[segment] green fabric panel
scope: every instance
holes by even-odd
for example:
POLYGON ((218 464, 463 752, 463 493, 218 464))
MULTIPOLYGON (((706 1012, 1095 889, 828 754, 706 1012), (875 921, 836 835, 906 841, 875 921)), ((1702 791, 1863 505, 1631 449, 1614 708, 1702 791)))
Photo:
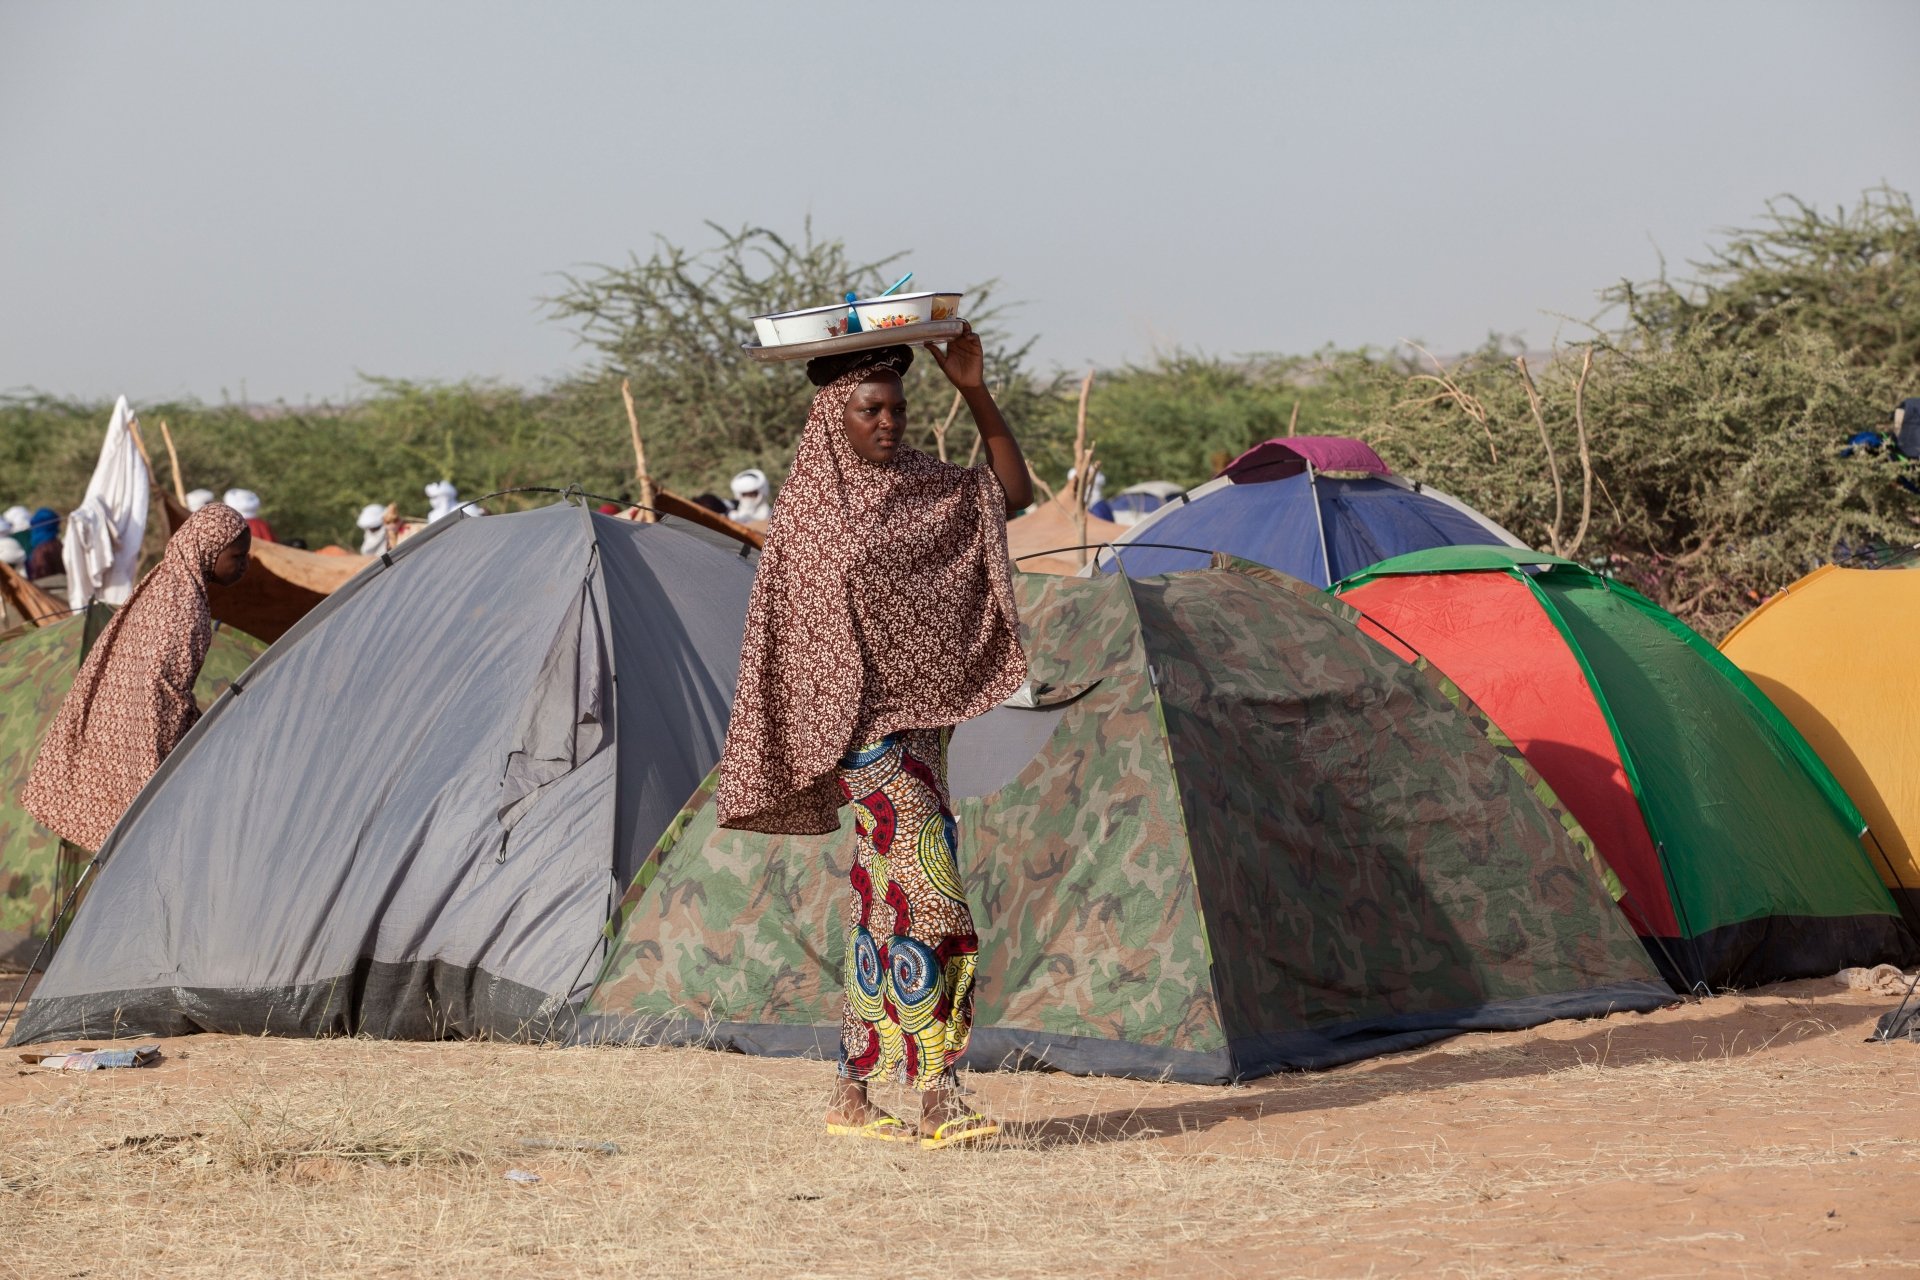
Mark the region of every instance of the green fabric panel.
POLYGON ((1523 566, 1577 566, 1572 560, 1511 546, 1491 545, 1449 545, 1408 553, 1381 561, 1329 588, 1335 594, 1347 588, 1378 577, 1399 575, 1507 569, 1523 566))
MULTIPOLYGON (((25 633, 0 646, 0 957, 24 964, 45 934, 61 897, 60 841, 28 815, 18 801, 43 737, 78 673, 89 615, 79 614, 25 633), (28 955, 12 954, 30 940, 28 955)), ((203 711, 265 649, 261 643, 230 628, 217 629, 194 693, 203 711)), ((79 868, 69 867, 64 883, 71 883, 79 868)))
MULTIPOLYGON (((975 1025, 1114 1040, 1203 1053, 1224 1049, 1178 801, 1128 581, 1120 575, 1075 579, 1017 576, 1035 681, 1063 688, 1099 682, 1067 706, 1045 747, 1000 792, 959 804, 961 870, 981 940, 975 1025)), ((618 935, 585 1014, 802 1025, 838 1025, 848 881, 854 839, 850 822, 830 837, 775 837, 716 829, 705 786, 642 868, 620 909, 618 935)))
POLYGON ((1648 823, 1662 851, 1682 930, 1691 938, 1717 927, 1772 915, 1838 917, 1895 913, 1894 904, 1861 850, 1850 802, 1835 806, 1831 775, 1808 771, 1806 743, 1744 680, 1731 680, 1703 642, 1689 643, 1679 624, 1638 595, 1583 573, 1555 573, 1537 579, 1596 680, 1632 761, 1648 823))
POLYGON ((1435 678, 1370 641, 1343 616, 1352 610, 1311 588, 1267 571, 1171 575, 1134 584, 1142 624, 1157 671, 1214 958, 1215 984, 1229 1035, 1286 1031, 1393 1013, 1421 1013, 1654 977, 1654 970, 1574 832, 1541 796, 1538 775, 1491 740, 1484 718, 1455 704, 1435 678))

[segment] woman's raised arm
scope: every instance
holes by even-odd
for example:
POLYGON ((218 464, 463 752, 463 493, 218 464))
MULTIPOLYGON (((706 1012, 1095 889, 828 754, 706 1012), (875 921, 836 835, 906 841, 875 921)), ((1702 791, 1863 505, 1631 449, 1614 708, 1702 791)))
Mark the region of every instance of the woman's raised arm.
POLYGON ((1015 437, 985 385, 983 348, 980 338, 969 328, 948 344, 944 353, 932 343, 924 346, 964 400, 981 435, 988 461, 1006 496, 1007 512, 1010 516, 1031 504, 1034 495, 1027 463, 1015 437))

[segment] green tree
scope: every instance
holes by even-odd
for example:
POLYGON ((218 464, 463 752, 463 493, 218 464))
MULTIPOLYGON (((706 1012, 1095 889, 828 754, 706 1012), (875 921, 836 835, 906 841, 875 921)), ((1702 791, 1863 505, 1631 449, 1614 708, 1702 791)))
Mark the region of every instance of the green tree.
POLYGON ((1853 433, 1885 427, 1889 407, 1915 376, 1911 348, 1920 246, 1910 200, 1870 191, 1859 208, 1825 218, 1795 201, 1759 231, 1738 232, 1701 267, 1702 279, 1686 286, 1668 280, 1623 284, 1604 295, 1622 305, 1619 326, 1561 351, 1535 371, 1517 362, 1512 346, 1495 342, 1450 366, 1395 360, 1350 361, 1343 373, 1346 405, 1358 429, 1402 471, 1455 492, 1538 547, 1599 562, 1708 634, 1721 634, 1757 602, 1823 561, 1871 546, 1915 541, 1920 467, 1882 451, 1848 449, 1853 433))

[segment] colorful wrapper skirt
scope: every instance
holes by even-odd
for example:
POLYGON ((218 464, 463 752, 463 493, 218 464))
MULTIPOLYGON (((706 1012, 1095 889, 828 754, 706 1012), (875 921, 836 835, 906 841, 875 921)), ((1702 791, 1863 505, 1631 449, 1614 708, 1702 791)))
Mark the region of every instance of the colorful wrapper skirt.
POLYGON ((947 729, 907 730, 847 753, 837 777, 856 818, 857 850, 850 878, 841 1075, 864 1081, 898 1079, 924 1090, 950 1083, 970 1033, 978 941, 957 866, 957 832, 946 792, 947 729))

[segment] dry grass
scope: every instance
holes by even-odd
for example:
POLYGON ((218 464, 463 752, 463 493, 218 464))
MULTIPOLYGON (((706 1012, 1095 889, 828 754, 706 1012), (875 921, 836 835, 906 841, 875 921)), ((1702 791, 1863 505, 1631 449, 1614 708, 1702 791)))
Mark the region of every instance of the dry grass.
POLYGON ((1224 1089, 1030 1075, 973 1078, 988 1104, 1023 1125, 995 1150, 938 1152, 825 1138, 817 1129, 826 1083, 822 1067, 682 1050, 551 1049, 476 1043, 297 1042, 207 1037, 170 1042, 161 1068, 68 1077, 25 1070, 0 1076, 0 1268, 26 1275, 831 1275, 875 1271, 906 1276, 1278 1273, 1343 1275, 1732 1274, 1897 1266, 1920 1252, 1920 1049, 1858 1045, 1870 1001, 1841 997, 1716 1000, 1670 1014, 1463 1039, 1401 1059, 1224 1089), (510 1167, 539 1173, 537 1186, 507 1182, 510 1167))

